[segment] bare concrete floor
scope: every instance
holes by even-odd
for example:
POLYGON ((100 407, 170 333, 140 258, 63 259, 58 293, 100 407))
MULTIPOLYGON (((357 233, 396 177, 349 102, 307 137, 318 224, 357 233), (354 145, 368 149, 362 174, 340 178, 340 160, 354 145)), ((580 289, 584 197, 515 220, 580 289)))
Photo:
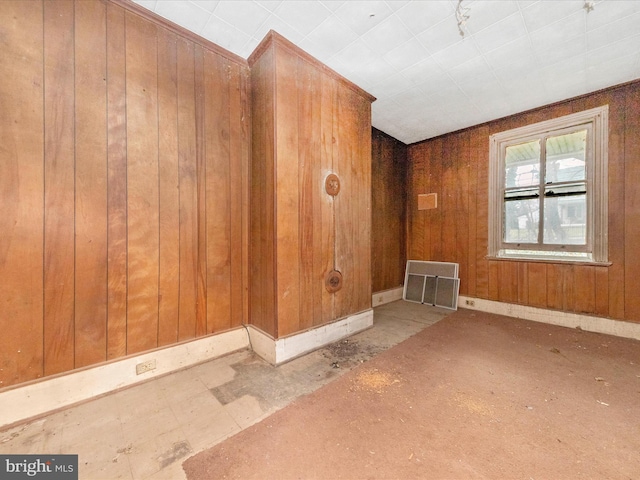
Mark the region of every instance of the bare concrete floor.
POLYGON ((452 311, 401 301, 374 308, 374 326, 370 329, 277 367, 273 367, 247 349, 103 397, 0 432, 0 452, 7 454, 79 454, 79 478, 88 480, 135 479, 185 479, 181 464, 187 457, 215 445, 282 408, 300 396, 310 393, 381 352, 397 344, 448 315, 452 311))

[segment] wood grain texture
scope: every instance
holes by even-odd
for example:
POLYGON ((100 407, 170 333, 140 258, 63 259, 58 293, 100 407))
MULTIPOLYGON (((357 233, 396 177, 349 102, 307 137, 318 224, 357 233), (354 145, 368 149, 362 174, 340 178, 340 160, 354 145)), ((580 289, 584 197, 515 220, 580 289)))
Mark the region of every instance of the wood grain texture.
POLYGON ((119 7, 107 2, 107 29, 106 33, 107 63, 107 176, 108 201, 107 252, 107 359, 119 358, 127 354, 127 345, 127 164, 126 95, 125 12, 119 7))
POLYGON ((403 285, 406 260, 406 231, 405 224, 407 220, 406 207, 407 198, 405 184, 407 173, 406 145, 380 131, 373 129, 372 136, 371 199, 371 261, 372 291, 377 292, 403 285))
POLYGON ((128 280, 127 301, 128 305, 127 332, 127 355, 157 347, 159 242, 158 161, 157 67, 157 28, 128 12, 126 18, 127 164, 127 182, 128 280))
POLYGON ((243 156, 245 151, 243 147, 244 142, 242 121, 243 111, 242 96, 240 88, 243 71, 239 65, 233 63, 229 68, 229 81, 232 86, 229 91, 229 118, 233 120, 230 123, 229 150, 229 180, 230 184, 229 199, 230 251, 230 302, 231 306, 230 315, 230 326, 240 326, 244 320, 243 294, 242 235, 242 212, 243 192, 241 187, 242 183, 242 167, 244 160, 243 156))
POLYGON ((41 377, 43 373, 43 205, 44 201, 43 82, 43 43, 32 39, 41 39, 43 34, 43 6, 41 2, 18 1, 0 1, 0 35, 3 53, 0 57, 0 66, 4 79, 0 84, 0 103, 3 113, 0 118, 0 203, 2 210, 0 217, 0 275, 3 287, 3 299, 0 303, 0 325, 2 332, 0 339, 0 385, 4 386, 41 377))
POLYGON ((640 219, 637 213, 636 189, 633 183, 635 164, 631 159, 637 157, 640 124, 635 113, 639 108, 640 81, 624 85, 538 109, 408 146, 408 184, 411 189, 424 185, 424 164, 434 176, 429 179, 429 190, 442 192, 442 208, 438 207, 443 219, 433 215, 429 218, 430 246, 424 240, 424 232, 417 228, 416 212, 411 212, 412 200, 407 198, 407 251, 426 260, 445 261, 450 258, 460 258, 460 270, 468 272, 468 280, 461 282, 461 292, 481 298, 633 321, 640 320, 639 302, 631 292, 636 253, 636 238, 640 231, 640 219), (609 187, 609 266, 577 265, 487 260, 488 223, 488 140, 490 134, 596 107, 609 105, 609 149, 608 153, 609 187), (468 251, 464 252, 460 238, 466 222, 468 233, 468 251), (436 151, 441 151, 442 162, 432 162, 436 151), (455 252, 445 239, 456 243, 455 252))
POLYGON ((277 199, 276 218, 276 263, 278 267, 276 273, 278 336, 283 336, 299 330, 300 312, 300 286, 299 253, 301 248, 299 234, 300 225, 299 210, 299 196, 298 187, 299 183, 298 156, 298 92, 296 88, 297 58, 291 55, 284 48, 276 48, 275 55, 276 82, 275 87, 275 113, 277 129, 275 184, 275 194, 277 199))
POLYGON ((73 48, 74 18, 74 2, 70 1, 44 3, 44 145, 44 338, 44 376, 74 369, 74 319, 75 315, 74 260, 75 256, 74 239, 75 184, 74 107, 74 52, 73 48))
POLYGON ((229 156, 230 123, 229 94, 230 85, 228 61, 212 55, 205 55, 205 71, 208 79, 206 83, 210 86, 205 93, 205 116, 208 127, 206 134, 206 182, 207 216, 207 311, 209 332, 227 329, 231 327, 231 239, 230 196, 231 192, 229 156))
POLYGON ((159 282, 158 313, 158 346, 169 345, 178 341, 179 302, 180 282, 180 205, 178 143, 177 57, 177 36, 161 28, 158 32, 158 113, 160 121, 158 126, 159 132, 159 172, 159 282))
MULTIPOLYGON (((323 186, 326 177, 334 171, 334 159, 333 152, 336 133, 334 119, 334 113, 336 109, 337 87, 337 80, 324 75, 321 78, 321 96, 320 115, 321 119, 320 132, 321 139, 320 152, 321 181, 323 186)), ((322 186, 320 186, 321 190, 320 199, 320 225, 321 237, 319 246, 320 252, 320 264, 316 273, 316 282, 323 282, 326 274, 334 269, 334 259, 335 239, 336 235, 334 210, 335 200, 333 196, 327 195, 322 186)), ((335 295, 321 287, 321 322, 325 323, 334 319, 335 295)))
POLYGON ((271 336, 277 336, 277 307, 275 279, 276 270, 275 241, 275 138, 274 134, 275 110, 275 64, 274 51, 270 48, 253 65, 251 70, 252 144, 251 183, 250 235, 251 240, 250 261, 250 311, 251 323, 271 336))
POLYGON ((371 136, 370 99, 325 71, 289 43, 272 36, 271 41, 251 59, 252 91, 251 265, 251 322, 277 338, 304 330, 370 308, 371 299, 371 136), (344 280, 342 289, 334 293, 327 292, 324 283, 325 275, 333 269, 340 270, 344 280), (331 172, 338 176, 342 187, 335 198, 325 192, 325 179, 331 172))
POLYGON ((177 45, 178 85, 178 131, 179 185, 180 197, 179 201, 180 217, 179 225, 180 237, 180 283, 178 340, 184 341, 195 337, 196 330, 198 248, 197 175, 195 100, 195 68, 194 45, 180 38, 177 45))
POLYGON ((3 143, 0 188, 5 236, 0 239, 0 270, 9 300, 1 304, 2 318, 18 319, 9 327, 2 348, 0 387, 67 371, 232 328, 248 320, 248 260, 249 96, 246 64, 184 36, 149 19, 128 4, 103 0, 1 2, 3 18, 11 19, 0 26, 4 50, 0 63, 8 78, 0 89, 3 110, 15 112, 1 121, 3 143), (223 275, 229 291, 209 300, 209 234, 221 223, 234 228, 222 248, 232 248, 234 270, 223 275), (220 196, 208 202, 211 160, 208 153, 220 112, 226 111, 224 141, 234 147, 210 152, 222 168, 220 196), (233 297, 236 320, 209 324, 208 308, 231 303, 233 297), (223 89, 208 68, 221 65, 223 89), (229 206, 218 210, 218 203, 229 206))
POLYGON ((76 156, 75 171, 75 367, 81 367, 107 360, 107 305, 107 114, 106 61, 106 5, 100 2, 75 2, 75 139, 76 156))
POLYGON ((625 243, 624 251, 625 255, 624 261, 625 271, 624 283, 625 287, 624 304, 625 318, 635 321, 640 321, 640 296, 637 292, 635 275, 640 271, 640 255, 636 252, 640 241, 640 188, 638 188, 638 178, 640 178, 640 166, 638 161, 640 157, 640 92, 628 90, 625 94, 625 134, 624 153, 626 159, 636 159, 625 163, 624 206, 625 229, 624 233, 625 243))

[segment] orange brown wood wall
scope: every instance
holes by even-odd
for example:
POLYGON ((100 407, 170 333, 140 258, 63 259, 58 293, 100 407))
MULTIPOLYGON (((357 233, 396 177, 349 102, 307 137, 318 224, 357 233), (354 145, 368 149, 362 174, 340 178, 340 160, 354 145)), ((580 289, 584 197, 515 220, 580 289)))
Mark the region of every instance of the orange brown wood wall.
POLYGON ((460 266, 460 294, 472 297, 640 322, 640 298, 633 278, 640 269, 640 190, 637 179, 640 175, 640 83, 635 82, 478 126, 408 146, 407 255, 411 259, 459 262, 460 266), (609 104, 609 255, 611 266, 573 265, 487 260, 487 251, 489 135, 502 131, 599 106, 609 104), (431 210, 417 211, 417 194, 438 193, 438 208, 431 210))
POLYGON ((400 286, 404 283, 404 274, 406 262, 406 192, 407 146, 394 138, 374 128, 372 134, 372 187, 371 191, 372 203, 372 292, 378 292, 400 286))
POLYGON ((370 105, 372 98, 336 75, 276 34, 271 33, 250 59, 252 82, 252 102, 251 249, 252 255, 250 300, 252 324, 275 337, 281 337, 371 308, 371 203, 371 130, 370 105), (341 272, 344 279, 343 288, 333 295, 324 286, 325 274, 335 268, 341 272), (324 191, 325 177, 333 171, 341 181, 341 192, 334 198, 324 191))
POLYGON ((0 2, 0 37, 2 41, 0 96, 0 205, 0 276, 2 287, 0 302, 0 388, 236 327, 248 320, 248 192, 249 147, 248 68, 246 61, 138 15, 136 7, 107 1, 6 1, 0 2))

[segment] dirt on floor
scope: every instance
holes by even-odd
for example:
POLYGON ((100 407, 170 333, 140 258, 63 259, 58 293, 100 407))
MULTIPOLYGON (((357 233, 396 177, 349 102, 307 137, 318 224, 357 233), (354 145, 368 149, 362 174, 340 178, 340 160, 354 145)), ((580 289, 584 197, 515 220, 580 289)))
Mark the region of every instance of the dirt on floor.
MULTIPOLYGON (((299 400, 215 447, 192 457, 182 464, 190 480, 217 478, 255 479, 406 479, 417 478, 638 479, 640 460, 640 341, 626 339, 461 309, 400 344, 351 370, 330 384, 299 400)), ((358 346, 344 341, 326 349, 328 362, 358 361, 358 346)))

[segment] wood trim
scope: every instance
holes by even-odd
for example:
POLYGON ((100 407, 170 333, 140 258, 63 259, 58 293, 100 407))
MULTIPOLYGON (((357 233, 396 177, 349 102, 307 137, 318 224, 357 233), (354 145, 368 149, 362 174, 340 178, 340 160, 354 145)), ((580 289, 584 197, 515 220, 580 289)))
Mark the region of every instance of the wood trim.
POLYGON ((295 55, 319 69, 324 73, 335 79, 342 84, 355 92, 370 102, 374 102, 376 98, 358 86, 318 60, 314 57, 301 49, 293 43, 273 30, 270 30, 261 42, 254 50, 247 60, 250 68, 272 44, 276 47, 281 47, 286 49, 291 53, 295 55))
POLYGON ((133 13, 153 22, 166 29, 215 53, 231 61, 239 64, 243 66, 247 66, 247 60, 238 55, 233 53, 187 29, 178 25, 155 13, 129 0, 105 0, 120 6, 133 13))

